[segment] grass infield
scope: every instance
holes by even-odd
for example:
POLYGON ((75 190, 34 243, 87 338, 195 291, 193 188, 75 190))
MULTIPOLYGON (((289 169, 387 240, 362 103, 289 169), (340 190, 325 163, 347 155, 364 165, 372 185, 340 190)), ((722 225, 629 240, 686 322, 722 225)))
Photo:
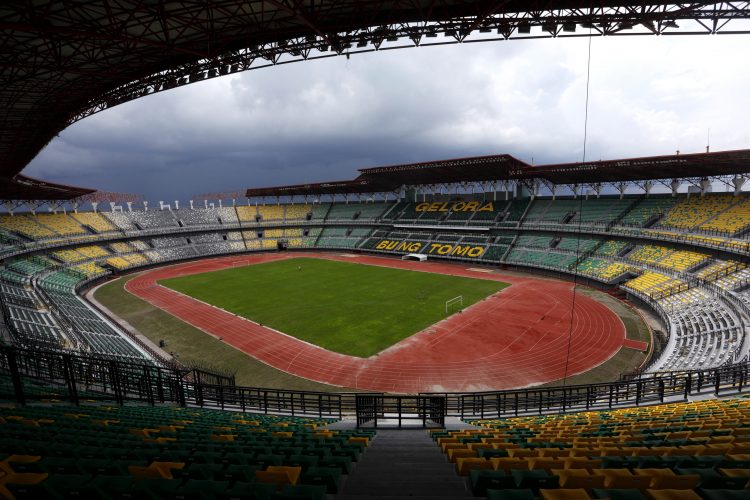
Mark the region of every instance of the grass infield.
POLYGON ((311 258, 294 258, 158 281, 161 285, 332 351, 360 357, 369 357, 446 317, 444 301, 462 294, 464 308, 506 287, 507 283, 311 258))

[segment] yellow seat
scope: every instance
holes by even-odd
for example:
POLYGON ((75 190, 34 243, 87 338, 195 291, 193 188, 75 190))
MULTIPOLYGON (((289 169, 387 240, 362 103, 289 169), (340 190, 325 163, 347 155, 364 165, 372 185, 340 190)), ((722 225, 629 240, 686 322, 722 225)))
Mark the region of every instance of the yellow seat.
POLYGON ((668 456, 693 456, 701 454, 706 447, 703 445, 688 445, 674 448, 668 452, 668 456))
POLYGON ((493 443, 493 448, 496 449, 503 449, 507 450, 514 449, 520 449, 520 445, 516 443, 493 443))
POLYGON ((492 464, 494 470, 501 470, 507 472, 511 470, 518 469, 529 469, 528 465, 528 460, 524 458, 516 457, 493 457, 489 459, 492 464))
POLYGON ((587 469, 554 469, 550 472, 555 475, 560 477, 560 488, 572 489, 583 488, 589 490, 593 488, 604 488, 605 477, 591 474, 587 469))
POLYGON ((580 447, 575 448, 571 448, 567 449, 568 451, 568 457, 578 457, 587 458, 590 456, 597 456, 600 452, 598 448, 580 447))
POLYGON ((508 449, 508 453, 510 457, 536 457, 536 451, 528 448, 518 448, 516 449, 508 449))
POLYGON ((529 469, 541 469, 545 470, 549 472, 553 469, 563 468, 564 462, 556 458, 540 457, 531 457, 527 459, 529 464, 529 469))
POLYGON ((588 494, 585 489, 540 489, 540 495, 542 499, 547 500, 588 500, 591 498, 588 494))
POLYGON ((653 468, 651 469, 635 469, 634 473, 639 476, 643 476, 652 478, 648 488, 655 489, 692 489, 696 487, 700 480, 700 475, 676 475, 671 469, 665 468, 653 468))
POLYGON ((271 465, 266 468, 266 471, 271 472, 279 472, 287 474, 290 484, 297 484, 302 470, 301 466, 277 466, 271 465))
POLYGON ((172 470, 174 469, 179 470, 184 468, 185 464, 180 462, 162 462, 154 461, 148 467, 134 466, 128 466, 128 472, 136 478, 152 478, 173 479, 172 470))
POLYGON ((691 490, 677 489, 664 489, 660 490, 652 489, 648 489, 645 491, 647 498, 654 500, 700 500, 701 498, 698 494, 691 490))
POLYGON ((573 457, 569 457, 564 460, 564 469, 583 469, 592 470, 601 468, 602 460, 586 458, 573 457))
POLYGON ((559 458, 564 457, 569 457, 569 449, 543 448, 538 448, 538 456, 541 457, 559 458))
POLYGON ((605 477, 605 488, 612 489, 633 489, 646 490, 649 486, 651 479, 650 477, 633 475, 628 469, 596 469, 591 472, 595 475, 599 475, 605 477))
POLYGON ((481 442, 483 443, 468 443, 468 447, 470 450, 477 451, 481 449, 493 449, 493 448, 492 444, 481 442))
POLYGON ((456 463, 456 460, 461 457, 477 457, 477 452, 473 450, 466 448, 454 448, 448 450, 448 460, 452 463, 456 463))
POLYGON ((301 467, 268 466, 266 470, 255 472, 255 476, 258 482, 276 485, 278 489, 286 485, 294 485, 298 482, 301 471, 301 467))
POLYGON ((476 457, 459 457, 456 461, 456 468, 459 475, 464 476, 468 476, 471 470, 493 470, 493 463, 484 458, 476 457))

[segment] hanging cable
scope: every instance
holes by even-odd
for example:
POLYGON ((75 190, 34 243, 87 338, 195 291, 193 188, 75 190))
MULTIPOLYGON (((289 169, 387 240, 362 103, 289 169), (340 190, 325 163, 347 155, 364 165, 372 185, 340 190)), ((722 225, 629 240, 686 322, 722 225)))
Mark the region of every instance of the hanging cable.
MULTIPOLYGON (((573 270, 574 277, 573 282, 573 293, 571 302, 570 319, 564 374, 562 388, 566 387, 568 375, 574 322, 574 317, 576 301, 576 294, 578 273, 577 267, 580 263, 580 244, 582 224, 583 198, 583 192, 579 198, 578 215, 578 226, 576 236, 575 267, 573 270)), ((589 97, 591 66, 592 32, 590 28, 588 40, 587 70, 585 100, 584 127, 583 141, 582 164, 586 161, 587 132, 588 126, 589 97)))

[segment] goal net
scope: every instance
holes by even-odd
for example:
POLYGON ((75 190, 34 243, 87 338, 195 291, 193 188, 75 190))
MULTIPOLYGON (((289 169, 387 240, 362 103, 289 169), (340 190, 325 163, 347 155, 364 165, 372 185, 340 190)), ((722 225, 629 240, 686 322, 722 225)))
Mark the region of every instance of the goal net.
POLYGON ((463 296, 461 295, 450 299, 445 301, 445 313, 446 315, 455 310, 459 308, 459 310, 463 308, 463 296))

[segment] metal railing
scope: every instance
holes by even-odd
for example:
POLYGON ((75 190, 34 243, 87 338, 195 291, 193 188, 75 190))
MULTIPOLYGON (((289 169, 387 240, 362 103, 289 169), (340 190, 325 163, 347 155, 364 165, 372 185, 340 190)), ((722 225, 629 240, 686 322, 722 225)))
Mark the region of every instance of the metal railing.
POLYGON ((635 379, 597 384, 470 393, 421 393, 417 395, 386 395, 378 393, 318 392, 235 386, 230 379, 216 377, 211 384, 201 383, 201 377, 187 370, 144 363, 129 363, 93 356, 84 356, 61 352, 26 349, 2 345, 0 349, 0 383, 0 399, 25 404, 52 398, 77 405, 84 401, 107 401, 122 405, 126 402, 185 405, 249 412, 338 418, 357 417, 361 426, 381 426, 386 419, 401 425, 443 426, 446 417, 475 418, 495 418, 629 407, 681 401, 696 395, 728 396, 741 393, 746 389, 750 368, 750 363, 746 362, 710 370, 647 374, 635 379))

